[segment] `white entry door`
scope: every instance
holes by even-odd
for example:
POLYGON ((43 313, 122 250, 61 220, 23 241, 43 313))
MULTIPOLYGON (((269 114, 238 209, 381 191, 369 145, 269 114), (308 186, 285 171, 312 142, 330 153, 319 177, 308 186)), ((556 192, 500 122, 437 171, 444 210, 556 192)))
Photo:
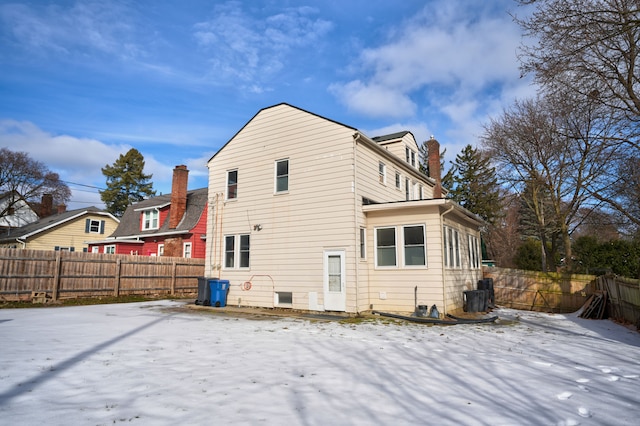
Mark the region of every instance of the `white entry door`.
POLYGON ((324 251, 324 309, 327 311, 346 311, 345 268, 345 251, 340 250, 334 251, 324 251))

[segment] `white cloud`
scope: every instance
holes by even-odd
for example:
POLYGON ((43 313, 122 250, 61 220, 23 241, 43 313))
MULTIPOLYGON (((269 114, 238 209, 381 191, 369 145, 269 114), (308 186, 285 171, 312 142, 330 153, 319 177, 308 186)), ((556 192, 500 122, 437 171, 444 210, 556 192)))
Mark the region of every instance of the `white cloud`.
POLYGON ((359 80, 355 80, 343 85, 335 84, 330 86, 329 90, 351 109, 372 116, 402 117, 413 114, 416 110, 416 106, 412 100, 402 92, 395 90, 391 87, 378 84, 370 84, 364 83, 359 80))
POLYGON ((313 17, 317 12, 314 8, 308 7, 289 8, 280 13, 265 17, 255 17, 241 9, 241 3, 231 1, 218 6, 214 9, 212 18, 195 24, 193 36, 204 53, 209 56, 210 76, 218 81, 239 80, 256 93, 263 91, 259 83, 283 69, 290 60, 289 54, 294 49, 310 46, 333 28, 331 22, 313 17))
POLYGON ((329 90, 351 109, 371 116, 408 117, 416 114, 415 103, 431 105, 439 108, 443 105, 448 107, 441 112, 450 115, 454 121, 458 121, 458 113, 463 112, 462 121, 477 114, 487 100, 495 97, 499 98, 503 86, 519 78, 515 54, 520 38, 519 28, 513 23, 506 10, 487 11, 480 5, 469 6, 468 2, 452 1, 437 1, 430 3, 416 16, 389 29, 389 39, 385 44, 364 50, 358 58, 358 74, 370 75, 367 80, 359 79, 331 85, 329 90), (387 93, 391 96, 385 103, 380 95, 387 93), (405 100, 398 106, 397 99, 405 100))
POLYGON ((32 52, 46 52, 56 54, 66 54, 86 56, 85 51, 99 52, 125 59, 145 55, 139 44, 133 41, 136 28, 131 17, 134 11, 114 2, 90 1, 88 2, 78 2, 69 7, 57 5, 45 5, 32 6, 21 4, 6 4, 0 6, 0 20, 12 42, 32 52))

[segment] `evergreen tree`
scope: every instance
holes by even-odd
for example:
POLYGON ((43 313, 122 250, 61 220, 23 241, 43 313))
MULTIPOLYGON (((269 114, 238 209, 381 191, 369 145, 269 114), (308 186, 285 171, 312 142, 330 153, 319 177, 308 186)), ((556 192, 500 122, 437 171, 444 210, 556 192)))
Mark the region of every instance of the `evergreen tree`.
POLYGON ((120 155, 113 165, 107 165, 100 170, 107 179, 106 184, 107 189, 100 192, 101 199, 105 203, 107 211, 120 218, 128 206, 133 203, 138 202, 148 197, 156 195, 152 187, 154 185, 150 181, 152 174, 144 174, 143 171, 145 163, 144 158, 138 150, 132 148, 124 155, 120 155))
POLYGON ((502 210, 500 187, 496 175, 495 168, 490 165, 490 160, 477 149, 468 144, 456 157, 455 161, 451 162, 452 167, 447 174, 447 180, 450 184, 448 197, 452 199, 468 210, 476 214, 490 224, 494 224, 499 217, 502 210))

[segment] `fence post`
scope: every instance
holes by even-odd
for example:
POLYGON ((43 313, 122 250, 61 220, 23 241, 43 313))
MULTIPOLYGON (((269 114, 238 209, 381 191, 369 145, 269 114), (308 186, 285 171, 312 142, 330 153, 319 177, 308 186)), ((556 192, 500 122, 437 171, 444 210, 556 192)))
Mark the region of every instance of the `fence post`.
POLYGON ((174 260, 172 263, 172 267, 171 286, 170 293, 171 295, 175 295, 176 280, 177 270, 177 262, 174 260))
POLYGON ((59 293, 60 282, 61 262, 61 251, 57 251, 55 261, 54 280, 52 292, 52 300, 57 301, 59 293))
POLYGON ((121 259, 119 258, 117 259, 116 260, 116 270, 115 279, 114 292, 114 296, 117 297, 119 296, 120 285, 121 279, 121 259))

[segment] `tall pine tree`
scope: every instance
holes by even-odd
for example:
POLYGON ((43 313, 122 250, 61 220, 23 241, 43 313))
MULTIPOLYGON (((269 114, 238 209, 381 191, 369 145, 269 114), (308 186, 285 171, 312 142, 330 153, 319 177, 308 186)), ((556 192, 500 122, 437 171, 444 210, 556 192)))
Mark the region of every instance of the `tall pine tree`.
POLYGON ((480 217, 490 224, 494 224, 502 212, 501 194, 495 170, 490 164, 490 160, 477 149, 468 144, 456 157, 448 174, 447 180, 451 179, 448 196, 459 204, 480 217))
POLYGON ((132 148, 125 155, 120 155, 113 165, 107 165, 101 170, 106 179, 106 190, 100 192, 101 199, 105 203, 107 211, 120 218, 129 205, 155 195, 155 190, 151 187, 154 185, 150 181, 152 174, 144 174, 143 170, 145 163, 144 158, 138 150, 132 148))

